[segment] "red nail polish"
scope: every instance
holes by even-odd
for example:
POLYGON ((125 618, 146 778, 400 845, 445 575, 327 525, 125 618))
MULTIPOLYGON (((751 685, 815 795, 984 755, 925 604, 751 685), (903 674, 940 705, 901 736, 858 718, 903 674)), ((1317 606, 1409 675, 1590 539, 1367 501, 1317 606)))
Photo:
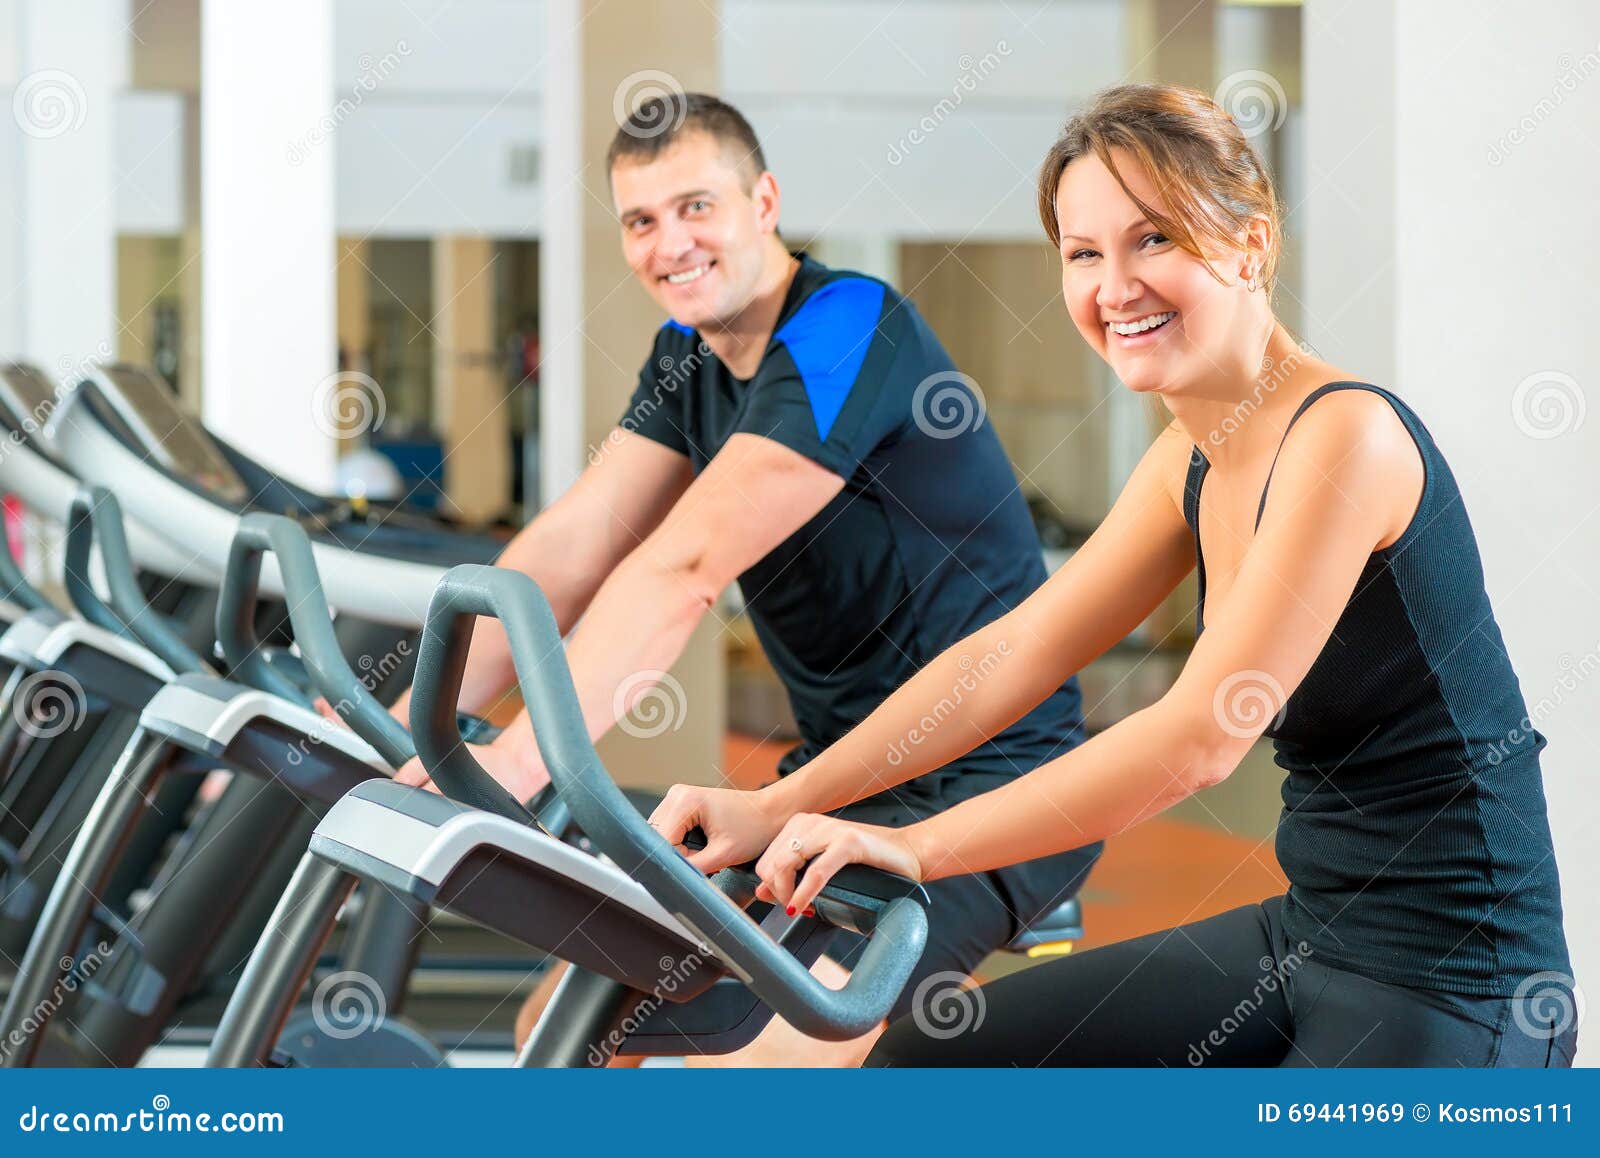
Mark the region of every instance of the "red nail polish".
POLYGON ((815 909, 812 907, 807 907, 802 914, 806 917, 815 917, 815 909))
POLYGON ((796 909, 792 906, 786 906, 786 914, 791 917, 796 916, 796 909))

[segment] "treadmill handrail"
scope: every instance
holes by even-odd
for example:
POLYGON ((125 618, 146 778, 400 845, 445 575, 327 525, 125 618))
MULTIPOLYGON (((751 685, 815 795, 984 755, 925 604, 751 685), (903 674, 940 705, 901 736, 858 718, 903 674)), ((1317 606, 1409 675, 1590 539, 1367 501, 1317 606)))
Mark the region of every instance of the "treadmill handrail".
POLYGON ((199 654, 189 646, 165 618, 151 608, 142 593, 128 543, 120 504, 112 492, 97 485, 85 485, 76 492, 69 508, 64 556, 64 585, 74 605, 87 620, 123 634, 130 634, 177 672, 207 673, 211 670, 199 654), (111 606, 107 607, 94 590, 89 578, 91 554, 98 544, 111 606))
MULTIPOLYGON (((286 517, 257 512, 242 516, 231 545, 217 607, 217 636, 225 657, 253 685, 275 691, 286 679, 267 665, 254 629, 263 557, 268 551, 276 557, 295 641, 316 688, 347 723, 397 770, 417 754, 409 731, 384 708, 351 669, 338 642, 309 537, 301 527, 286 517)), ((288 699, 305 702, 298 690, 288 699)))
POLYGON ((455 712, 474 616, 496 616, 506 630, 524 701, 540 751, 555 786, 595 847, 628 870, 772 1009, 805 1034, 833 1041, 861 1036, 887 1016, 922 952, 927 936, 927 914, 915 900, 902 897, 888 903, 849 981, 839 991, 827 988, 647 823, 609 776, 590 739, 554 616, 540 589, 528 576, 502 568, 463 564, 448 571, 430 602, 413 688, 412 731, 425 766, 448 794, 454 781, 478 794, 491 787, 508 800, 510 796, 474 761, 457 733, 455 712))

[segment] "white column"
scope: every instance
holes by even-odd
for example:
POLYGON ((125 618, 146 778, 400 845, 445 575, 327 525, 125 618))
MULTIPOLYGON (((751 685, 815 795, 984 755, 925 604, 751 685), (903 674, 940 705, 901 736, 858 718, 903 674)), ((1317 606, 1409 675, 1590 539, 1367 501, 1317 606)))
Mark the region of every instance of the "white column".
POLYGON ((205 0, 202 11, 202 285, 204 417, 211 428, 275 470, 316 489, 333 489, 339 413, 360 400, 342 394, 336 374, 334 177, 336 113, 333 98, 333 16, 331 0, 287 0, 269 6, 205 0))
POLYGON ((544 223, 539 251, 541 358, 539 411, 539 492, 545 506, 564 493, 585 467, 585 349, 580 337, 585 321, 584 190, 580 177, 585 167, 582 95, 582 42, 583 0, 546 0, 547 39, 542 112, 544 223))
MULTIPOLYGON (((585 466, 589 447, 600 445, 622 415, 663 317, 627 269, 621 254, 619 229, 611 203, 605 153, 623 115, 645 97, 673 90, 718 91, 720 4, 713 0, 688 5, 675 0, 548 0, 548 54, 544 59, 544 224, 541 236, 541 499, 547 504, 562 495, 585 466)), ((701 623, 661 688, 669 723, 664 729, 614 728, 598 749, 614 777, 626 784, 664 786, 674 781, 716 783, 724 730, 725 704, 722 623, 714 613, 701 623)))
POLYGON ((90 0, 70 6, 45 0, 12 0, 0 6, 0 40, 11 41, 0 53, 0 125, 0 211, 0 266, 8 272, 0 293, 0 349, 35 361, 59 378, 71 377, 85 361, 111 356, 115 346, 114 100, 127 79, 127 0, 90 0))
MULTIPOLYGON (((1452 465, 1478 536, 1492 602, 1537 727, 1550 738, 1543 766, 1574 966, 1579 981, 1600 977, 1600 795, 1594 790, 1594 759, 1600 748, 1600 413, 1600 329, 1592 324, 1594 252, 1600 251, 1600 220, 1593 211, 1600 170, 1600 10, 1586 0, 1550 0, 1533 19, 1519 6, 1488 6, 1441 21, 1430 6, 1371 0, 1310 0, 1305 10, 1308 131, 1307 330, 1322 355, 1353 372, 1392 386, 1418 410, 1452 465), (1360 78, 1348 67, 1359 50, 1360 78)), ((1580 1062, 1600 1063, 1600 1036, 1582 1034, 1580 1062)))

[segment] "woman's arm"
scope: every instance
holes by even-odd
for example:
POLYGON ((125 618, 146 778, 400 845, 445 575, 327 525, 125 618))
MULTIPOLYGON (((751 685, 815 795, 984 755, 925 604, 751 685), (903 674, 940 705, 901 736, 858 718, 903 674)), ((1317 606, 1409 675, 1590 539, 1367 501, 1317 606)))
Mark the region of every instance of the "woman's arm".
POLYGON ((1023 604, 939 655, 880 705, 865 721, 798 771, 764 790, 791 812, 829 811, 947 765, 1010 726, 1059 688, 1062 682, 1122 639, 1154 611, 1194 566, 1192 539, 1177 500, 1190 446, 1180 431, 1168 427, 1146 453, 1105 520, 1069 561, 1023 604))
POLYGON ((1156 608, 1194 564, 1192 542, 1178 502, 1190 445, 1180 432, 1169 428, 1147 452, 1101 527, 1059 572, 1019 607, 939 655, 851 732, 798 771, 755 793, 681 785, 671 789, 650 820, 674 844, 696 825, 706 830, 709 844, 689 859, 707 872, 752 858, 764 849, 780 825, 797 812, 828 811, 942 766, 1007 728, 1058 688, 1063 680, 1124 637, 1156 608))
POLYGON ((839 866, 857 860, 928 879, 987 870, 1044 856, 1114 835, 1227 776, 1284 705, 1325 646, 1373 550, 1397 537, 1412 518, 1423 485, 1420 454, 1391 407, 1375 394, 1351 392, 1329 395, 1296 424, 1278 461, 1267 511, 1230 590, 1212 615, 1177 683, 1162 700, 1028 775, 898 832, 813 816, 795 816, 757 865, 771 893, 783 902, 804 907, 839 866), (814 857, 797 889, 794 871, 814 857))

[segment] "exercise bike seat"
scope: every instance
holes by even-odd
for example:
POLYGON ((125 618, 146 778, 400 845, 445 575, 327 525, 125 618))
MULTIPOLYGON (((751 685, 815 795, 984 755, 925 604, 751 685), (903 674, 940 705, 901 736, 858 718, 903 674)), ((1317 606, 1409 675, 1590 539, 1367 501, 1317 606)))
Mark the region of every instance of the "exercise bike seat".
POLYGON ((1084 934, 1081 901, 1076 895, 1047 910, 1020 930, 1006 946, 1006 951, 1035 957, 1070 952, 1071 943, 1082 938, 1084 934))

